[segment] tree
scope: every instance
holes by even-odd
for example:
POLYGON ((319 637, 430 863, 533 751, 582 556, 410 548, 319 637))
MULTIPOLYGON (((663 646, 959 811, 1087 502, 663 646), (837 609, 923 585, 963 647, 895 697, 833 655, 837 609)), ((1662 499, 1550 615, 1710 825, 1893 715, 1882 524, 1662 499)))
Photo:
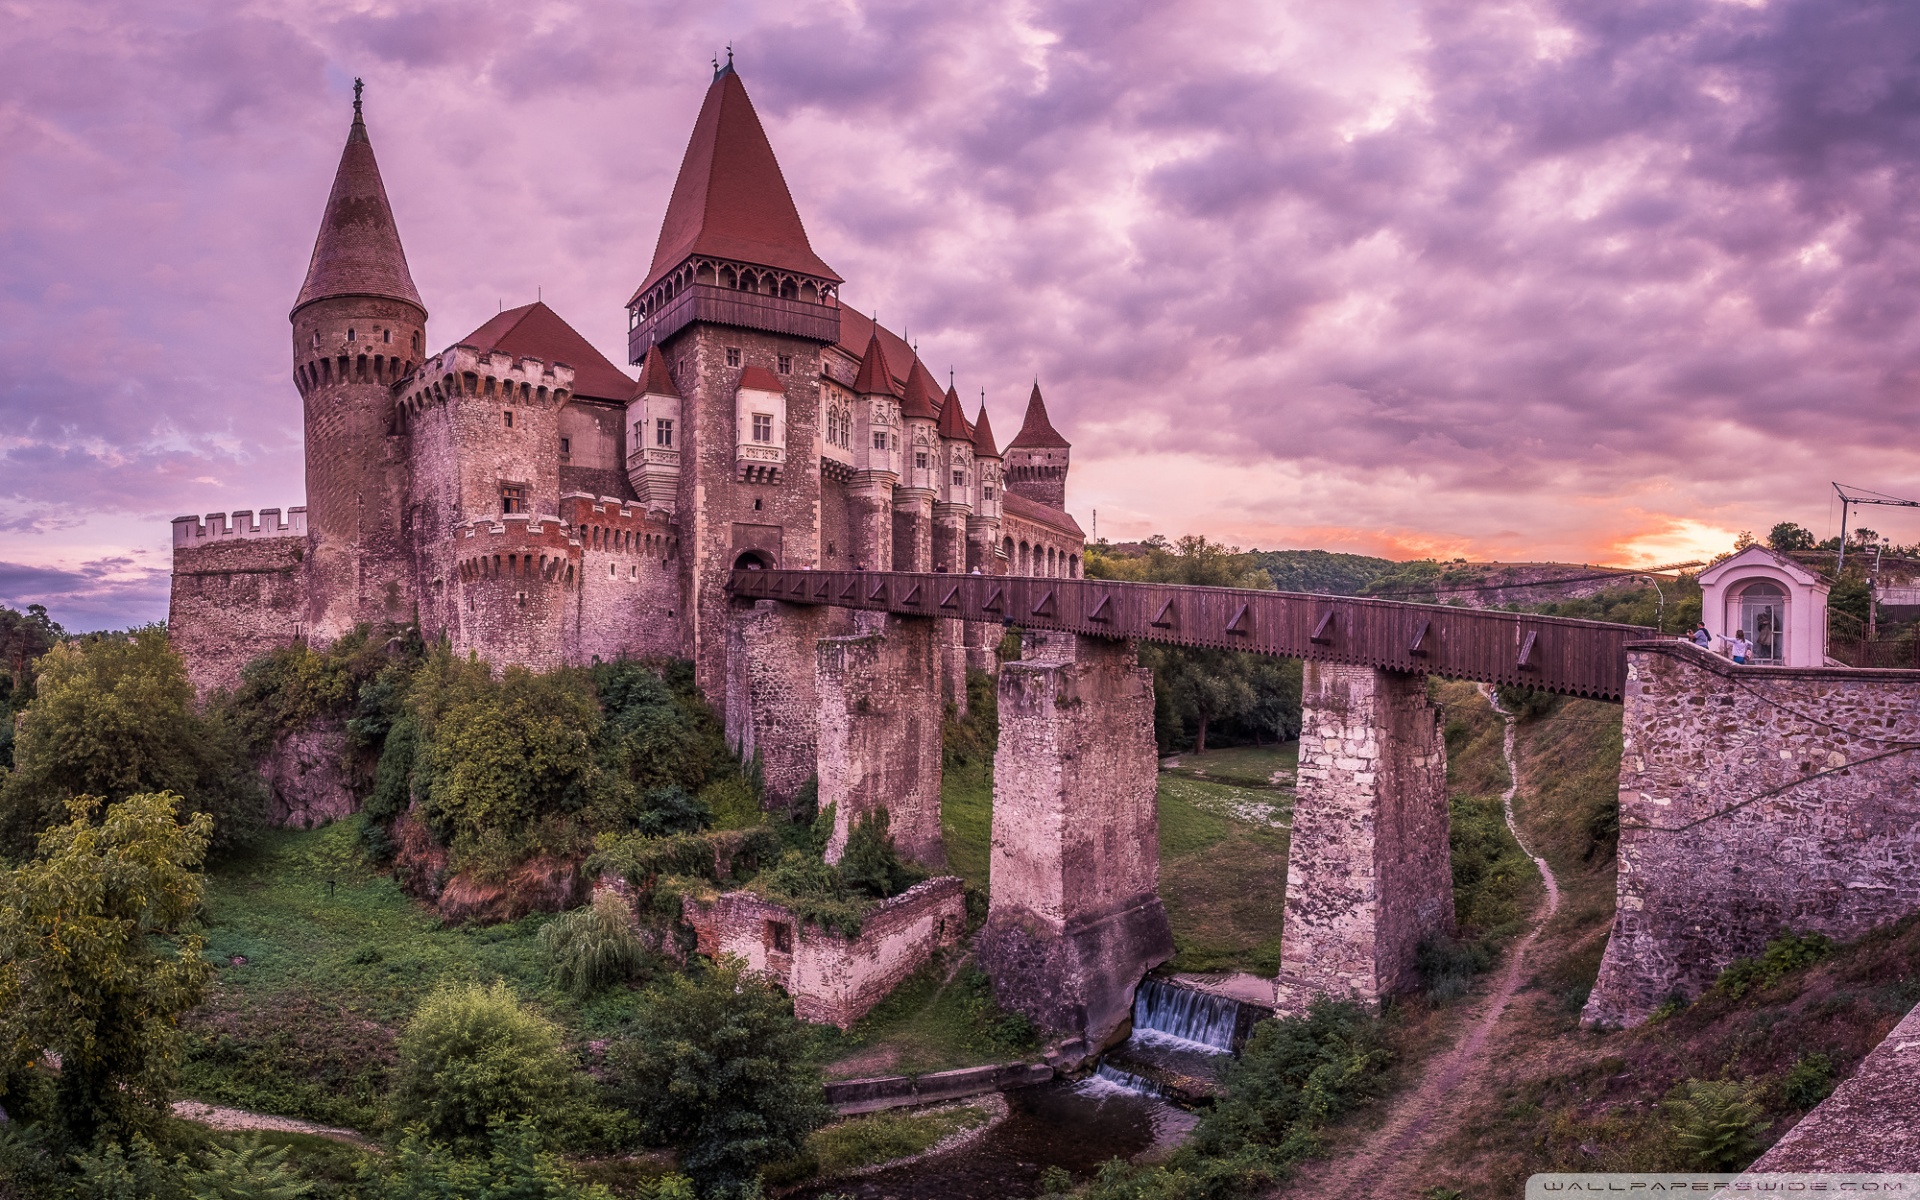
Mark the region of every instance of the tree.
POLYGON ((550 975, 558 986, 581 999, 609 986, 630 979, 644 967, 647 956, 634 928, 632 913, 625 900, 611 891, 598 891, 590 905, 565 914, 542 926, 537 939, 548 958, 550 975))
POLYGON ((0 853, 26 858, 37 832, 61 820, 66 800, 85 795, 115 802, 136 794, 168 793, 182 798, 187 811, 210 814, 214 850, 241 845, 264 824, 266 796, 234 730, 217 716, 199 714, 183 662, 168 644, 164 631, 154 626, 128 635, 71 640, 55 646, 38 659, 34 698, 22 715, 15 748, 16 768, 0 788, 0 853))
POLYGON ((69 821, 40 836, 40 857, 0 877, 0 1062, 9 1080, 45 1061, 46 1051, 59 1055, 60 1067, 54 1090, 57 1123, 72 1145, 154 1128, 163 1120, 180 1058, 179 1016, 199 1003, 209 973, 200 938, 180 932, 202 903, 202 878, 197 871, 211 835, 211 818, 199 813, 181 825, 177 795, 135 795, 110 806, 96 824, 101 801, 83 796, 68 803, 69 821))
POLYGON ((1778 552, 1787 553, 1798 551, 1809 551, 1815 548, 1816 540, 1811 532, 1794 522, 1782 522, 1776 524, 1770 529, 1766 539, 1769 547, 1778 552))
POLYGON ((696 977, 673 976, 649 991, 630 1035, 609 1052, 620 1094, 649 1136, 678 1149, 682 1166, 707 1194, 726 1197, 748 1195, 763 1164, 800 1155, 806 1136, 828 1118, 819 1071, 809 1060, 810 1034, 794 1019, 791 1003, 767 982, 730 960, 696 977))
POLYGON ((6 607, 0 607, 0 771, 13 766, 13 735, 14 716, 25 708, 33 694, 31 667, 35 660, 66 636, 62 627, 50 619, 44 606, 32 603, 24 614, 6 607))
POLYGON ((522 1006, 504 980, 487 987, 474 984, 442 986, 422 1003, 399 1040, 393 1096, 394 1111, 401 1124, 418 1124, 427 1137, 468 1151, 486 1145, 490 1121, 550 1118, 572 1090, 573 1081, 558 1029, 551 1022, 522 1006))

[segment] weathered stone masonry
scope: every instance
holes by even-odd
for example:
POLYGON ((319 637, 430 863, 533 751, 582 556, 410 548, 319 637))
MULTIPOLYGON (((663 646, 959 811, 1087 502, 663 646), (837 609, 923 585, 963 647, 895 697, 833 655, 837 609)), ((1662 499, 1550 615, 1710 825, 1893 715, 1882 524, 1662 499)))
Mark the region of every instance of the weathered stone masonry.
POLYGON ((1106 1042, 1129 1017, 1134 989, 1146 972, 1173 954, 1171 932, 1158 894, 1157 755, 1153 734, 1152 673, 1138 666, 1130 643, 1063 634, 1029 633, 1021 661, 1003 664, 998 685, 999 744, 995 762, 989 918, 977 948, 1000 1002, 1050 1029, 1081 1034, 1094 1046, 1106 1042))
POLYGON ((786 804, 817 771, 819 716, 815 683, 820 625, 832 615, 828 610, 761 600, 750 610, 736 614, 729 629, 725 702, 725 728, 729 745, 746 761, 759 760, 769 803, 786 804))
POLYGON ((302 574, 309 542, 304 508, 295 507, 283 521, 279 509, 262 510, 257 520, 251 511, 178 518, 173 522, 173 563, 168 620, 171 642, 187 664, 188 676, 198 692, 236 685, 241 668, 254 657, 292 643, 303 635, 306 616, 302 574))
POLYGON ((837 861, 850 832, 864 814, 886 807, 895 844, 904 857, 931 868, 945 865, 940 822, 942 706, 939 685, 940 651, 934 619, 888 617, 880 630, 863 635, 822 639, 818 644, 817 670, 819 805, 835 807, 835 827, 827 848, 828 861, 837 861))
POLYGON ((1920 909, 1920 712, 1911 702, 1920 672, 1740 667, 1678 641, 1631 645, 1624 705, 1617 913, 1604 961, 1583 1020, 1610 1025, 1636 1024, 1672 994, 1695 997, 1736 957, 1752 957, 1784 928, 1846 940, 1920 909))
POLYGON ((1425 676, 1309 661, 1305 663, 1298 785, 1289 857, 1278 1004, 1282 1011, 1299 1012, 1319 993, 1371 1002, 1417 985, 1416 953, 1421 940, 1454 927, 1444 744, 1425 676))

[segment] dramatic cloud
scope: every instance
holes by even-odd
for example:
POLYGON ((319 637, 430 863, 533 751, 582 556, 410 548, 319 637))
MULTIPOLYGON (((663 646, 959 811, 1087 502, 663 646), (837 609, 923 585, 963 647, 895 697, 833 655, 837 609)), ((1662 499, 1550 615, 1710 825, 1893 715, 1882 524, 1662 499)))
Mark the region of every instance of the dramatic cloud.
POLYGON ((168 518, 182 513, 286 505, 300 500, 300 404, 289 380, 287 321, 343 135, 352 76, 368 78, 368 120, 437 344, 539 292, 618 361, 626 299, 645 267, 712 54, 731 40, 819 252, 847 278, 845 300, 908 332, 937 370, 953 365, 963 394, 982 388, 1006 432, 1034 375, 1075 448, 1072 506, 1109 536, 1202 531, 1250 544, 1596 561, 1681 557, 1782 518, 1827 530, 1829 479, 1920 494, 1920 455, 1911 438, 1920 346, 1920 8, 1855 0, 1474 3, 1412 0, 1322 6, 1009 0, 856 6, 829 0, 699 7, 645 0, 254 3, 84 2, 5 5, 0 149, 0 499, 0 603, 44 599, 69 623, 121 624, 163 616, 168 518))

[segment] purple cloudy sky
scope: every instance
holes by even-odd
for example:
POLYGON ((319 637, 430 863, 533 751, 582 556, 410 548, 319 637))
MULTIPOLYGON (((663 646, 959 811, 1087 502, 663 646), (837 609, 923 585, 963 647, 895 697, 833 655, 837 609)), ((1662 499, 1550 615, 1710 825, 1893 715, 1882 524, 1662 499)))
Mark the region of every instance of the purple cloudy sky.
MULTIPOLYGON (((26 0, 0 26, 0 343, 11 365, 0 388, 0 603, 42 601, 78 629, 163 617, 170 517, 301 502, 300 404, 290 381, 287 320, 346 128, 351 77, 368 78, 368 121, 437 345, 537 291, 618 361, 627 295, 643 273, 714 50, 731 41, 819 252, 848 279, 844 298, 908 333, 1011 433, 1034 374, 1076 451, 1071 506, 1111 537, 1203 531, 1244 545, 1647 563, 1725 547, 1733 531, 1788 518, 1830 531, 1829 479, 1920 494, 1913 416, 1920 395, 1920 5, 1830 0, 1274 4, 1008 0, 657 3, 652 0, 361 0, 315 3, 26 0)), ((1920 541, 1920 521, 1879 509, 1876 528, 1920 541)))

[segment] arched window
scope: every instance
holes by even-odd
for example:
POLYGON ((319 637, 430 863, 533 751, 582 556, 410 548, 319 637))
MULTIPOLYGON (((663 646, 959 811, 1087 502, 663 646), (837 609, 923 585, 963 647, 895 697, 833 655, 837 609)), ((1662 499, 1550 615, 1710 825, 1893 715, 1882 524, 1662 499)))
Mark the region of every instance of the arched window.
POLYGON ((1733 632, 1743 634, 1753 647, 1748 662, 1779 663, 1785 658, 1787 594, 1782 586, 1770 580, 1762 579, 1745 584, 1731 600, 1728 625, 1733 632))

